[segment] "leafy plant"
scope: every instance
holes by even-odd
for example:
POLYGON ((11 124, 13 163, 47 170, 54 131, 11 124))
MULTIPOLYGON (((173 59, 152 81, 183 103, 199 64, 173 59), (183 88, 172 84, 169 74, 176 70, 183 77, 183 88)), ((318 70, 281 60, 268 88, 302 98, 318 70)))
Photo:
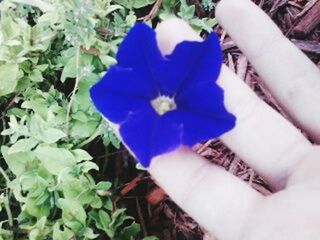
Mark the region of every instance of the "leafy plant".
POLYGON ((157 0, 115 0, 115 2, 122 5, 123 6, 125 6, 130 9, 133 8, 141 8, 154 3, 157 0))
POLYGON ((202 0, 201 5, 202 3, 203 8, 207 11, 212 11, 214 9, 215 5, 212 0, 202 0))
MULTIPOLYGON (((125 209, 113 206, 113 196, 112 183, 107 181, 97 181, 94 177, 95 172, 100 171, 97 162, 86 149, 98 137, 102 138, 104 144, 120 148, 120 142, 107 121, 102 118, 94 108, 89 97, 89 89, 108 69, 112 65, 116 63, 115 56, 120 42, 137 20, 136 14, 139 9, 152 7, 156 0, 139 0, 133 1, 119 0, 5 0, 0 3, 0 106, 2 123, 0 145, 0 215, 8 217, 0 220, 0 239, 52 239, 56 240, 75 239, 94 239, 100 236, 116 240, 132 240, 139 239, 140 227, 132 217, 126 215, 125 209)), ((161 20, 176 14, 187 21, 198 31, 210 31, 215 22, 211 19, 200 19, 195 16, 195 8, 184 1, 164 0, 158 14, 161 20)), ((143 240, 156 240, 153 236, 143 240)))

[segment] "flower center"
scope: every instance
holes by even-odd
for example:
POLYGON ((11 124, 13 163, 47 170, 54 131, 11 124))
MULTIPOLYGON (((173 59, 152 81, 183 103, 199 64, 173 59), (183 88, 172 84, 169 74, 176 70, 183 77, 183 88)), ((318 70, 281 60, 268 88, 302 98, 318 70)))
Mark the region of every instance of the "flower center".
POLYGON ((151 104, 156 111, 159 115, 162 115, 169 111, 176 109, 176 105, 174 99, 167 96, 159 96, 151 101, 151 104))

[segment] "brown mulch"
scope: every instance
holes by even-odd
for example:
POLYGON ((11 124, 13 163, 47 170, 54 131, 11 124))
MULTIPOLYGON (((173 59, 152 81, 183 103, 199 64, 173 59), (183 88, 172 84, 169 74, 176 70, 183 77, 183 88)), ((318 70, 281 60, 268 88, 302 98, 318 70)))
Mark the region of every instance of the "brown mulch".
MULTIPOLYGON (((188 240, 199 239, 211 240, 192 219, 175 205, 165 194, 163 191, 154 184, 150 176, 146 173, 142 173, 137 177, 133 176, 119 194, 119 200, 132 207, 127 207, 130 214, 134 215, 141 225, 144 235, 156 235, 162 240, 188 240)), ((320 0, 257 0, 256 2, 275 22, 281 29, 286 36, 309 56, 312 61, 320 66, 320 0)), ((248 182, 253 188, 265 195, 271 194, 270 188, 266 182, 222 143, 217 140, 196 145, 194 149, 197 153, 206 158, 213 163, 221 166, 244 181, 248 182)), ((225 63, 239 75, 257 94, 261 98, 271 106, 285 116, 285 114, 274 100, 266 88, 261 84, 261 80, 245 57, 228 36, 224 36, 223 47, 225 55, 225 63)), ((202 8, 199 0, 187 1, 196 5, 197 10, 197 14, 214 17, 214 12, 205 12, 202 8)), ((215 29, 218 33, 223 34, 223 30, 219 26, 215 29)), ((160 6, 156 5, 153 9, 153 11, 160 6)), ((161 4, 160 0, 155 4, 161 4)), ((149 14, 146 18, 150 18, 149 14)), ((125 157, 128 157, 125 152, 125 157)))

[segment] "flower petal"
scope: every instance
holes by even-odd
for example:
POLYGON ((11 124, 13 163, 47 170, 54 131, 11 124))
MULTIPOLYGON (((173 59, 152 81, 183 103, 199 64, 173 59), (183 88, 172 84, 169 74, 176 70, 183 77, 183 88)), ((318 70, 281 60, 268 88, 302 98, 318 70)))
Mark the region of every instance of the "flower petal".
POLYGON ((231 129, 235 126, 235 117, 227 111, 224 105, 224 100, 223 91, 216 83, 208 82, 203 82, 201 83, 195 83, 186 87, 176 96, 175 100, 178 107, 180 116, 184 125, 183 132, 184 132, 183 139, 183 143, 190 146, 198 142, 218 137, 223 133, 231 129))
POLYGON ((196 83, 185 87, 176 95, 175 99, 178 109, 179 109, 201 115, 210 117, 214 117, 224 119, 227 114, 227 116, 231 115, 227 111, 224 105, 224 98, 223 89, 215 83, 209 82, 202 82, 200 83, 196 83))
POLYGON ((211 117, 200 115, 190 112, 181 110, 176 112, 182 121, 183 127, 183 131, 182 144, 190 147, 200 142, 216 138, 220 136, 224 133, 232 129, 235 125, 235 118, 231 114, 222 119, 211 117))
POLYGON ((149 81, 144 79, 147 78, 142 73, 138 73, 134 70, 113 66, 103 78, 90 89, 90 94, 96 108, 107 118, 111 121, 117 123, 124 121, 129 113, 137 111, 142 108, 147 106, 151 103, 149 99, 155 98, 157 91, 149 81))
POLYGON ((175 49, 172 54, 163 58, 157 44, 154 30, 144 24, 136 24, 131 30, 120 46, 117 56, 118 64, 110 69, 106 75, 90 89, 91 98, 98 110, 111 121, 120 125, 120 133, 123 140, 145 167, 149 166, 151 159, 156 156, 176 149, 181 145, 191 146, 198 142, 214 138, 233 128, 235 124, 235 117, 225 109, 223 101, 223 91, 216 83, 222 64, 222 55, 218 37, 213 33, 203 42, 181 42, 175 49), (175 98, 177 109, 159 116, 151 105, 151 101, 160 94, 175 98))
POLYGON ((137 23, 129 32, 121 44, 118 51, 117 55, 118 65, 127 68, 134 68, 142 74, 146 76, 149 81, 153 82, 154 85, 158 86, 159 82, 160 73, 164 64, 164 59, 159 49, 157 44, 155 31, 147 25, 143 23, 137 23))
POLYGON ((181 142, 182 126, 177 122, 177 118, 172 118, 172 114, 167 114, 160 116, 155 112, 151 106, 141 111, 130 115, 128 119, 121 125, 120 130, 121 137, 130 149, 136 156, 141 164, 145 167, 149 166, 152 157, 177 149, 181 142))
POLYGON ((166 56, 168 61, 167 68, 160 80, 164 95, 172 96, 177 91, 178 91, 186 85, 196 82, 204 82, 208 81, 215 82, 219 76, 222 64, 223 57, 219 39, 215 33, 211 33, 205 41, 199 42, 185 41, 177 45, 175 49, 171 55, 166 56))
POLYGON ((106 91, 109 91, 115 94, 125 95, 135 97, 144 98, 150 100, 157 96, 158 92, 156 87, 152 83, 146 74, 135 69, 131 69, 120 67, 116 65, 110 68, 105 76, 99 81, 100 87, 104 87, 106 91))

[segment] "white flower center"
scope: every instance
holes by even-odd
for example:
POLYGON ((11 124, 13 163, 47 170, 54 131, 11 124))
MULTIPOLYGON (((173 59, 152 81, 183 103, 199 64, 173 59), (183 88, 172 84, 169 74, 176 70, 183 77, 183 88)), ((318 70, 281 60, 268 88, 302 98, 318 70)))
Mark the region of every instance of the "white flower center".
POLYGON ((175 110, 176 109, 176 105, 174 99, 171 98, 167 96, 159 96, 151 101, 151 104, 156 111, 159 115, 162 115, 169 111, 175 110))

